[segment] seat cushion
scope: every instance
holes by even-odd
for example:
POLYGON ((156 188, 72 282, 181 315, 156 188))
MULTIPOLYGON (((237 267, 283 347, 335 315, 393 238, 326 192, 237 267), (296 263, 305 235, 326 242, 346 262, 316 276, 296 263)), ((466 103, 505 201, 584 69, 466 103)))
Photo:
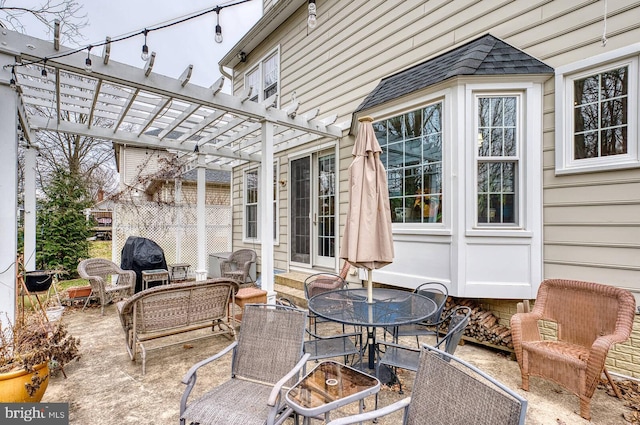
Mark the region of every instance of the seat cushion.
POLYGON ((266 421, 269 410, 267 403, 272 387, 268 385, 264 385, 239 379, 231 379, 208 392, 198 399, 188 403, 185 411, 181 418, 187 419, 187 423, 191 422, 200 423, 201 425, 212 424, 241 425, 263 425, 266 421))
POLYGON ((582 346, 561 341, 546 340, 540 341, 528 341, 522 343, 523 350, 526 350, 530 356, 534 356, 542 362, 547 362, 551 361, 571 364, 575 369, 586 369, 587 362, 589 355, 589 350, 582 346))

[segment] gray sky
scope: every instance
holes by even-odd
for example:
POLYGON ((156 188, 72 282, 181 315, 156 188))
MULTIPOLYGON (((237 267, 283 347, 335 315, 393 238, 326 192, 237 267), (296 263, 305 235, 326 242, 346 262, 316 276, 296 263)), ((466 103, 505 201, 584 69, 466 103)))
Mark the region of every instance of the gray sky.
MULTIPOLYGON (((189 64, 194 64, 191 83, 207 87, 213 83, 220 75, 217 63, 254 24, 262 15, 262 0, 252 0, 248 2, 222 9, 220 13, 220 23, 223 33, 223 43, 219 44, 214 41, 216 18, 216 13, 212 12, 186 22, 164 29, 150 32, 147 37, 148 51, 156 51, 156 56, 153 71, 171 77, 178 78, 189 64)), ((87 16, 90 25, 82 30, 85 40, 80 43, 80 47, 104 41, 106 36, 114 38, 157 26, 220 5, 235 3, 234 0, 213 1, 209 0, 78 0, 87 16)), ((140 35, 127 40, 112 44, 110 56, 112 60, 143 68, 144 63, 140 57, 144 37, 140 35)), ((51 39, 43 25, 35 22, 26 25, 27 34, 44 39, 51 39)), ((17 4, 21 6, 41 3, 41 0, 8 0, 6 5, 17 4)), ((91 51, 99 56, 102 52, 102 46, 91 51)), ((225 83, 225 92, 230 87, 225 83)), ((83 53, 78 53, 80 61, 82 57, 83 53)))

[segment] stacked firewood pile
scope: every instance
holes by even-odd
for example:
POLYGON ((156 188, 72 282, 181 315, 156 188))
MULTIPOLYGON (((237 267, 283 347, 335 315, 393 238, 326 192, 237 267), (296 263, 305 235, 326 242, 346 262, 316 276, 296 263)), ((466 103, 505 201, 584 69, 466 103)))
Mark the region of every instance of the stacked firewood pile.
POLYGON ((499 319, 491 312, 483 309, 476 301, 468 299, 454 299, 450 296, 445 305, 445 310, 444 315, 448 314, 449 311, 457 306, 466 306, 471 308, 470 322, 465 330, 464 335, 482 343, 487 343, 499 347, 505 347, 509 349, 513 349, 511 332, 509 328, 499 323, 499 319))

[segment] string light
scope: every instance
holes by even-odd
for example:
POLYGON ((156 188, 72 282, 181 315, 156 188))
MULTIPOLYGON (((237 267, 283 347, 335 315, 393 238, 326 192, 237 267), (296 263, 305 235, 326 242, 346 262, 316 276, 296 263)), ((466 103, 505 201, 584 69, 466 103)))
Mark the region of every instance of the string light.
POLYGON ((92 62, 90 56, 90 52, 92 48, 92 47, 90 44, 87 48, 87 57, 85 61, 85 71, 89 73, 93 72, 92 71, 92 62))
POLYGON ((41 72, 41 76, 46 79, 48 75, 47 73, 46 66, 46 58, 43 63, 43 67, 41 72))
POLYGON ((222 43, 223 39, 221 26, 219 24, 219 16, 220 8, 218 5, 215 9, 216 15, 215 37, 215 39, 216 43, 222 43))
POLYGON ((308 26, 310 29, 314 29, 316 27, 317 23, 317 12, 315 0, 309 0, 308 3, 308 18, 307 22, 308 26))
POLYGON ((144 31, 144 43, 142 47, 141 59, 146 62, 149 58, 149 50, 147 44, 147 35, 149 31, 146 28, 144 31))
MULTIPOLYGON (((90 52, 93 47, 103 46, 109 43, 114 43, 132 38, 142 34, 145 38, 145 42, 142 48, 141 58, 146 61, 150 56, 146 42, 146 37, 148 33, 170 27, 202 16, 216 11, 216 28, 215 41, 221 43, 223 39, 222 34, 222 29, 219 23, 219 14, 222 9, 248 2, 249 0, 240 0, 235 2, 216 6, 213 8, 204 10, 168 23, 151 28, 145 28, 144 30, 99 43, 67 51, 36 60, 30 61, 18 62, 11 65, 2 66, 5 70, 12 66, 12 77, 10 81, 12 87, 16 87, 17 81, 15 70, 15 66, 24 66, 42 63, 46 64, 46 60, 63 58, 87 50, 87 57, 85 60, 85 71, 89 73, 92 72, 92 62, 90 56, 90 52), (145 52, 149 56, 145 59, 145 52)), ((43 77, 46 70, 42 71, 43 77)))
POLYGON ((15 66, 12 66, 11 69, 10 88, 15 89, 17 84, 16 81, 15 66))

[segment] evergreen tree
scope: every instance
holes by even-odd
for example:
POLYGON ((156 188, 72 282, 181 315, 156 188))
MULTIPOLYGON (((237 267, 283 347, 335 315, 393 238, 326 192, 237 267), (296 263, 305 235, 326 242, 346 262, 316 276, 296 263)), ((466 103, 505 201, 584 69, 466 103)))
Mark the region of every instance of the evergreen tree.
POLYGON ((57 168, 49 184, 45 189, 46 198, 40 203, 40 207, 37 212, 38 231, 37 246, 37 262, 41 268, 66 270, 73 277, 77 276, 77 266, 79 259, 88 257, 89 244, 87 239, 91 234, 91 223, 85 218, 84 210, 91 205, 91 200, 86 186, 80 176, 62 168, 57 168))

